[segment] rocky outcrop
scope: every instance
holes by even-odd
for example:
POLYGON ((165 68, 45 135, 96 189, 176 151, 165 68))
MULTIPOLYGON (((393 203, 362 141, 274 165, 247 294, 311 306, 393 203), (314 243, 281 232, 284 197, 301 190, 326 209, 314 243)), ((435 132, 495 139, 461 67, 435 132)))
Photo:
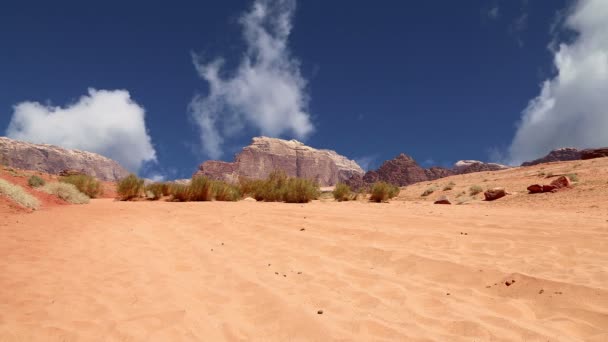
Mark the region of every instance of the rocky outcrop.
POLYGON ((485 163, 473 160, 465 160, 457 162, 452 169, 440 167, 423 168, 411 157, 402 153, 394 159, 384 162, 379 169, 369 171, 363 176, 353 176, 346 182, 351 188, 356 189, 364 188, 377 181, 384 181, 399 186, 404 186, 419 182, 434 180, 454 175, 485 171, 496 171, 510 168, 504 165, 492 163, 485 163))
POLYGON ((505 165, 494 163, 485 163, 480 161, 474 160, 461 160, 454 164, 453 171, 458 174, 464 174, 476 172, 493 171, 508 169, 509 167, 505 165))
POLYGON ((4 137, 0 137, 0 163, 7 166, 22 169, 39 171, 57 175, 65 171, 76 172, 86 174, 97 178, 104 181, 116 181, 127 176, 130 173, 126 170, 115 161, 97 154, 83 151, 66 149, 51 145, 45 144, 35 144, 14 140, 4 137))
POLYGON ((603 147, 605 148, 586 149, 581 151, 581 159, 585 160, 599 158, 604 157, 608 157, 608 147, 603 147))
POLYGON ((264 137, 255 137, 249 146, 245 147, 241 152, 237 154, 234 162, 212 161, 207 161, 201 164, 195 176, 202 175, 231 182, 235 182, 241 177, 252 179, 265 179, 273 170, 283 170, 290 176, 316 180, 322 186, 331 186, 355 176, 361 176, 365 173, 357 163, 330 150, 317 149, 307 146, 296 140, 286 140, 264 137))
POLYGON ((541 158, 531 161, 525 162, 520 166, 531 166, 543 163, 565 161, 577 160, 581 159, 581 151, 575 148, 568 147, 566 148, 562 148, 556 149, 550 152, 545 156, 541 158))

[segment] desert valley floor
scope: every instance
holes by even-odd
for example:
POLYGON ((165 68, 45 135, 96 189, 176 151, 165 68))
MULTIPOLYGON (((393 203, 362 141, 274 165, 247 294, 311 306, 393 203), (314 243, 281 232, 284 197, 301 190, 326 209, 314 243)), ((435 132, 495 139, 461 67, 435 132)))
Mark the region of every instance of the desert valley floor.
POLYGON ((607 161, 556 163, 535 167, 457 176, 404 188, 399 198, 387 204, 323 200, 305 204, 238 202, 173 203, 169 202, 120 202, 109 199, 92 200, 91 204, 54 206, 28 214, 10 212, 0 216, 0 340, 97 340, 216 341, 225 340, 332 341, 608 341, 608 228, 607 161), (443 184, 451 180, 463 189, 474 183, 506 186, 513 194, 495 202, 476 200, 464 205, 437 205, 419 196, 430 183, 443 184), (576 170, 582 181, 575 188, 554 194, 529 195, 521 192, 543 172, 576 170))

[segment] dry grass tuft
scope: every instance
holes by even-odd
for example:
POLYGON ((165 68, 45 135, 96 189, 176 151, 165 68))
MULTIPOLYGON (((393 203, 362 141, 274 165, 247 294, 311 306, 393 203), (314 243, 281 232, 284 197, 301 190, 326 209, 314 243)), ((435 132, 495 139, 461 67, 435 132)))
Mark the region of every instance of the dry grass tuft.
POLYGON ((13 184, 3 179, 0 179, 0 194, 6 196, 17 203, 25 207, 32 209, 38 209, 40 205, 39 201, 35 197, 31 195, 24 189, 18 185, 13 184))
POLYGON ((86 195, 91 198, 96 198, 102 195, 103 190, 101 183, 92 176, 80 174, 82 175, 75 175, 65 176, 60 178, 60 182, 72 184, 82 193, 86 195))
POLYGON ((374 183, 370 192, 370 201, 381 203, 379 202, 386 202, 390 199, 394 198, 398 195, 400 191, 399 187, 393 185, 385 182, 378 182, 374 183))
POLYGON ((68 183, 59 182, 55 183, 49 183, 44 186, 40 188, 40 190, 58 197, 61 199, 73 204, 84 204, 89 203, 90 199, 87 195, 82 193, 78 189, 75 185, 68 183))

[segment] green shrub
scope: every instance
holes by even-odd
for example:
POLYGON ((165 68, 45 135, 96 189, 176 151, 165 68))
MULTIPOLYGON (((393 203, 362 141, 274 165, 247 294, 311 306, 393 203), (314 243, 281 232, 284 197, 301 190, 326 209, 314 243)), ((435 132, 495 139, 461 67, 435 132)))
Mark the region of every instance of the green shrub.
POLYGON ((350 187, 346 184, 342 183, 338 183, 335 187, 333 194, 334 199, 340 202, 343 201, 349 201, 349 200, 353 199, 352 193, 350 187))
POLYGON ((172 196, 173 201, 184 202, 188 201, 189 199, 189 187, 188 185, 180 184, 172 184, 169 188, 170 195, 172 196))
POLYGON ((190 184, 188 187, 188 201, 209 201, 213 200, 214 194, 214 182, 208 178, 204 176, 198 176, 193 178, 192 179, 190 184))
POLYGON ((102 193, 102 184, 93 177, 88 175, 81 175, 73 175, 65 176, 60 178, 60 182, 72 184, 82 193, 86 194, 88 197, 93 198, 99 197, 102 193))
POLYGON ((89 197, 78 190, 76 186, 70 183, 57 182, 55 183, 48 183, 40 189, 45 192, 56 196, 70 203, 75 204, 84 204, 89 203, 89 197))
POLYGON ((474 196, 482 192, 483 192, 483 188, 481 186, 477 185, 474 185, 469 188, 469 192, 470 196, 474 196))
POLYGON ((166 184, 162 183, 151 183, 153 184, 146 185, 145 188, 146 197, 149 199, 153 200, 157 200, 161 198, 164 194, 164 189, 166 188, 166 184))
POLYGON ((120 200, 124 201, 133 199, 142 196, 144 189, 144 180, 139 178, 135 174, 131 174, 118 182, 117 190, 120 200))
POLYGON ((18 185, 10 183, 4 179, 0 179, 0 194, 6 196, 12 200, 25 207, 33 209, 38 209, 40 205, 38 199, 31 195, 24 189, 18 185))
POLYGON ((379 202, 385 202, 392 198, 396 197, 399 194, 400 190, 397 186, 384 182, 376 182, 372 187, 370 195, 370 201, 379 202))
POLYGON ((28 181, 28 185, 33 188, 37 188, 46 184, 46 182, 40 177, 36 175, 33 175, 29 177, 28 181))
POLYGON ((436 191, 438 189, 434 186, 432 186, 428 188, 420 195, 424 197, 428 196, 436 191))
POLYGON ((288 177, 284 171, 272 171, 266 180, 240 180, 239 185, 242 194, 251 196, 259 201, 274 202, 305 203, 318 198, 320 193, 318 184, 308 179, 296 178, 288 177))
POLYGON ((314 182, 310 180, 302 178, 289 178, 286 185, 286 188, 283 195, 283 200, 287 203, 307 203, 312 200, 317 199, 320 195, 320 191, 318 185, 314 182))
POLYGON ((452 182, 449 182, 445 187, 444 185, 443 191, 449 191, 454 189, 452 188, 454 188, 456 184, 455 183, 451 181, 452 182))
POLYGON ((220 201, 237 201, 241 198, 241 194, 239 189, 237 186, 220 181, 215 181, 217 182, 213 182, 213 192, 215 196, 215 200, 220 201))

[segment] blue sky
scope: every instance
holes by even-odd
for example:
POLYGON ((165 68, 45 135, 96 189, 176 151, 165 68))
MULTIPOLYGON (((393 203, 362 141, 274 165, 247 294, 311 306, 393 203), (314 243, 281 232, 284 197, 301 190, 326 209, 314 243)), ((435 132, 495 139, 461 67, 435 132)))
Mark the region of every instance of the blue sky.
POLYGON ((478 1, 384 1, 373 4, 362 1, 249 0, 243 1, 114 2, 40 1, 36 3, 10 2, 0 7, 0 135, 91 150, 122 160, 132 157, 127 166, 145 176, 189 177, 201 162, 213 156, 227 161, 253 137, 264 133, 285 138, 297 138, 314 147, 333 149, 372 168, 404 151, 425 165, 450 165, 461 158, 518 162, 562 145, 584 147, 607 143, 608 137, 592 130, 608 127, 605 98, 593 95, 608 88, 608 76, 588 70, 603 70, 608 14, 606 3, 600 0, 478 1), (590 83, 588 90, 585 96, 577 85, 590 83), (560 56, 571 63, 554 62, 560 56), (221 57, 225 61, 221 67, 215 62, 221 57), (538 122, 553 117, 552 123, 538 122))

